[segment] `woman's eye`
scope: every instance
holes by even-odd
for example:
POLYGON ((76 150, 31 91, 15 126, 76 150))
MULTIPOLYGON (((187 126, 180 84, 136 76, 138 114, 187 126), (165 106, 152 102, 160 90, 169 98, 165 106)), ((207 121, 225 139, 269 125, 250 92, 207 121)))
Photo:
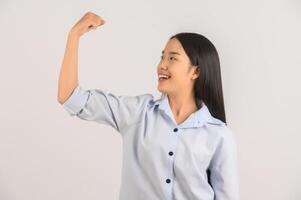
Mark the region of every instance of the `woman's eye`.
MULTIPOLYGON (((176 58, 174 57, 170 57, 171 61, 172 59, 176 60, 176 58)), ((163 59, 163 56, 159 57, 162 59, 163 59)))

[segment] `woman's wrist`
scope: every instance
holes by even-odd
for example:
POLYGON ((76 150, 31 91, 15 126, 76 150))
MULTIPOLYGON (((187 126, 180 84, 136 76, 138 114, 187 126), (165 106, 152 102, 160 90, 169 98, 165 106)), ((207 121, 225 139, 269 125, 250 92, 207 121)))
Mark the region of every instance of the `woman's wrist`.
POLYGON ((73 40, 79 40, 80 37, 75 30, 71 29, 68 34, 68 39, 73 40))

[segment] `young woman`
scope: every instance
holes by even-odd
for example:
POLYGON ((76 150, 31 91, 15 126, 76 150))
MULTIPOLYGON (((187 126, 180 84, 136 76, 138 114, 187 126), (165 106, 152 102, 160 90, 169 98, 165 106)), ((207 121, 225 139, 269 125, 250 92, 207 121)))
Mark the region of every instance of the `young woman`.
POLYGON ((158 89, 162 95, 160 99, 154 99, 153 95, 148 93, 135 96, 121 95, 116 95, 100 89, 84 89, 78 84, 77 75, 77 52, 79 37, 86 32, 104 24, 104 19, 88 11, 70 31, 59 79, 59 87, 58 100, 71 115, 86 120, 108 125, 114 128, 122 136, 123 146, 122 182, 120 190, 120 200, 127 200, 239 200, 239 194, 237 152, 236 143, 231 130, 226 124, 226 119, 223 98, 220 64, 217 51, 211 42, 202 35, 195 33, 178 33, 169 39, 162 53, 161 60, 157 67, 158 89))

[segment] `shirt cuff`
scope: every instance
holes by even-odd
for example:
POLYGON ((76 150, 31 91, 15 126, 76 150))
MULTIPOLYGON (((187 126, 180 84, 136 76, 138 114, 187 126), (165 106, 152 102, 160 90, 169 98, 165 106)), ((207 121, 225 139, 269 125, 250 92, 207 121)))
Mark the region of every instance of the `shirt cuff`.
POLYGON ((77 86, 73 91, 69 98, 62 104, 63 107, 71 116, 76 115, 81 111, 87 101, 89 93, 88 91, 83 89, 80 85, 77 85, 77 86))

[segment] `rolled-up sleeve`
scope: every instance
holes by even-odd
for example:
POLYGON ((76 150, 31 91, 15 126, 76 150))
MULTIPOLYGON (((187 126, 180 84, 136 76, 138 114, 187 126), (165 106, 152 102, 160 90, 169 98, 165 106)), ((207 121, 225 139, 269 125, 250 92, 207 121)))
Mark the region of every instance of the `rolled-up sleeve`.
POLYGON ((236 141, 232 132, 229 127, 225 126, 222 136, 217 147, 211 163, 209 167, 211 173, 210 178, 211 183, 215 194, 215 200, 239 200, 239 174, 238 170, 239 168, 238 164, 237 147, 236 141))
POLYGON ((84 120, 90 121, 94 121, 101 124, 109 125, 121 133, 123 129, 132 124, 137 122, 141 119, 143 112, 146 108, 149 101, 153 100, 153 94, 143 94, 134 96, 124 95, 120 95, 118 96, 107 91, 99 89, 89 89, 87 90, 78 84, 69 97, 62 105, 64 109, 68 112, 70 116, 76 116, 84 120))

